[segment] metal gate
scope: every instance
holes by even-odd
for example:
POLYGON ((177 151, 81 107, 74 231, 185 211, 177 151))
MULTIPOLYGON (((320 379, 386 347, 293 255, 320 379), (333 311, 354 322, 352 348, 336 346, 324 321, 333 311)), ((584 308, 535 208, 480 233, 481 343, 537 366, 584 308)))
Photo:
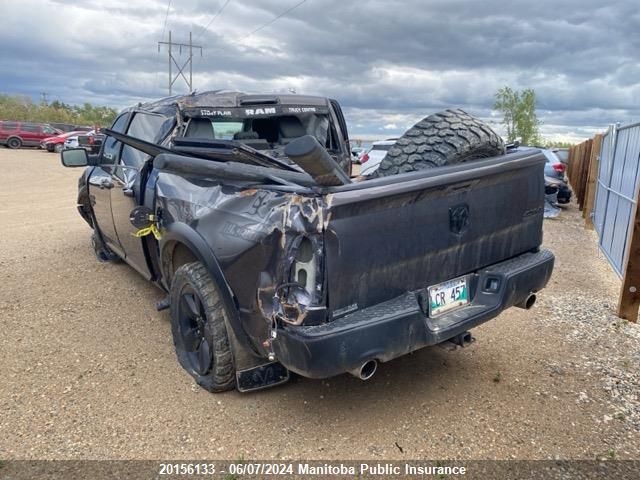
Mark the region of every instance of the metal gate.
POLYGON ((638 199, 638 188, 640 180, 640 122, 622 127, 612 125, 603 138, 601 150, 594 213, 594 225, 598 233, 600 249, 607 258, 618 275, 622 278, 629 239, 629 233, 638 199))

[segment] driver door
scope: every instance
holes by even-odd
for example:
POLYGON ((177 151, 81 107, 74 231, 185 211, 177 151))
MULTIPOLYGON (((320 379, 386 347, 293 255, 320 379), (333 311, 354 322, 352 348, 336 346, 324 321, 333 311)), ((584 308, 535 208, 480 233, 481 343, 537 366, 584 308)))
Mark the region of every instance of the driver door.
MULTIPOLYGON (((151 208, 154 206, 145 201, 143 188, 146 162, 149 158, 146 154, 125 144, 112 175, 113 187, 111 191, 111 208, 115 230, 121 245, 126 254, 125 261, 146 278, 151 279, 152 273, 147 259, 146 248, 156 241, 152 236, 140 237, 134 236, 137 230, 131 223, 129 219, 131 211, 137 206, 145 205, 151 208)), ((133 117, 127 130, 127 135, 151 142, 159 142, 166 133, 172 121, 163 115, 153 114, 142 112, 136 112, 133 117)))
MULTIPOLYGON (((114 185, 112 178, 122 151, 122 144, 111 137, 105 137, 100 158, 100 164, 93 169, 89 178, 89 195, 95 219, 103 241, 111 250, 124 259, 125 254, 115 229, 112 212, 111 199, 111 190, 114 185)), ((126 129, 129 117, 128 113, 118 117, 113 124, 112 130, 122 132, 126 129)))

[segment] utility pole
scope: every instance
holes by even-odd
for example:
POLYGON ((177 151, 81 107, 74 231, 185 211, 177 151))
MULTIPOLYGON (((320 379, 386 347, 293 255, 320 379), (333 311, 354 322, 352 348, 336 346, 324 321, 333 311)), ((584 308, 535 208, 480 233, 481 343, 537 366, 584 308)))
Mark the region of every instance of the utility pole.
POLYGON ((198 45, 193 45, 192 40, 192 32, 189 33, 189 42, 188 44, 172 42, 172 33, 170 30, 169 33, 168 42, 160 41, 158 43, 158 51, 159 53, 162 45, 168 45, 168 58, 169 62, 168 69, 169 76, 168 81, 168 85, 169 95, 172 95, 172 87, 176 80, 181 76, 184 80, 188 87, 190 93, 193 91, 193 85, 192 81, 193 71, 192 65, 193 49, 199 49, 202 57, 202 47, 198 45), (180 66, 174 55, 174 51, 171 47, 178 47, 180 56, 182 53, 182 47, 188 48, 188 52, 189 52, 187 60, 180 66), (176 66, 178 70, 174 78, 172 71, 172 63, 176 66), (189 66, 189 79, 185 76, 184 71, 187 65, 189 66))
POLYGON ((48 105, 48 98, 47 100, 48 93, 46 92, 41 92, 41 103, 48 105))

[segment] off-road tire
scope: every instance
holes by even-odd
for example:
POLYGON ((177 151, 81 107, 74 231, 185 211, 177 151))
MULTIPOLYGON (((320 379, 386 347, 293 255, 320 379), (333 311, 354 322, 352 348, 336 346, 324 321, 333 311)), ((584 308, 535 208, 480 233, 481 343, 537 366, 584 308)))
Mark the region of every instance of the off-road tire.
POLYGON ((172 331, 175 348, 179 363, 195 380, 198 385, 211 392, 221 392, 233 389, 236 385, 235 367, 226 327, 227 314, 217 286, 200 261, 183 265, 177 269, 173 277, 169 294, 172 331), (211 362, 205 367, 194 358, 199 354, 193 350, 194 340, 187 333, 189 322, 193 321, 195 326, 195 320, 185 319, 184 315, 190 313, 185 295, 193 296, 198 303, 199 318, 197 336, 201 335, 200 342, 206 341, 211 362))
POLYGON ((102 241, 99 237, 97 233, 94 232, 91 239, 93 249, 96 256, 99 262, 106 263, 104 262, 119 263, 122 259, 118 255, 110 250, 102 241))
POLYGON ((449 109, 429 116, 417 123, 400 137, 381 162, 375 176, 380 177, 466 162, 476 159, 505 154, 505 146, 503 140, 489 126, 459 109, 449 109))
POLYGON ((16 137, 12 137, 7 140, 7 146, 12 149, 17 149, 21 147, 22 145, 22 140, 16 137))

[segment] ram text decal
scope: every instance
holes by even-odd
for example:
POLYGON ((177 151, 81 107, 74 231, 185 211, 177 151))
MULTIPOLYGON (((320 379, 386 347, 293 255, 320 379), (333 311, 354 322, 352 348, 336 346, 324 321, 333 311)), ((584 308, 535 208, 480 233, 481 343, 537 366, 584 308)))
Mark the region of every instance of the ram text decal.
POLYGON ((247 116, 260 115, 272 114, 276 114, 276 108, 274 107, 268 107, 266 108, 245 109, 245 113, 247 116))

